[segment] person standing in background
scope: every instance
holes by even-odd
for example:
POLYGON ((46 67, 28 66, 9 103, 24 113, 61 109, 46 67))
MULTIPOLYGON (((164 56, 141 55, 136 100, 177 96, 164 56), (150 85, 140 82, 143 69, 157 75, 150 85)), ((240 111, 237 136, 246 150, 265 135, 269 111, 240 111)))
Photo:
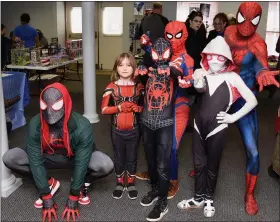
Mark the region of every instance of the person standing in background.
POLYGON ((30 19, 30 15, 26 13, 23 13, 20 18, 21 22, 21 25, 17 26, 14 31, 13 34, 13 40, 17 42, 17 41, 21 41, 20 40, 25 42, 25 47, 29 48, 34 47, 39 47, 40 45, 40 44, 37 31, 31 26, 29 25, 30 19))
POLYGON ((213 22, 214 30, 211 30, 209 33, 207 40, 207 44, 213 39, 217 37, 218 36, 224 36, 224 32, 226 28, 229 24, 229 22, 226 14, 224 13, 219 13, 217 14, 216 14, 213 20, 213 22))
MULTIPOLYGON (((137 35, 136 35, 138 39, 144 34, 148 35, 148 36, 151 41, 153 44, 155 40, 159 38, 164 38, 164 32, 165 26, 170 22, 167 18, 162 15, 162 12, 163 8, 161 3, 157 2, 153 4, 153 9, 152 13, 146 16, 142 19, 139 31, 137 35)), ((146 67, 150 67, 154 64, 149 52, 145 50, 145 53, 143 57, 143 63, 146 67)))
POLYGON ((42 49, 47 49, 48 47, 48 41, 46 37, 44 35, 41 30, 37 29, 35 30, 37 31, 40 44, 40 45, 42 49))
POLYGON ((188 18, 185 23, 187 28, 188 34, 188 39, 186 40, 185 45, 187 52, 194 60, 194 70, 201 67, 200 64, 201 59, 201 55, 200 55, 206 45, 206 30, 204 25, 203 24, 204 28, 202 27, 203 21, 203 16, 201 12, 199 11, 193 11, 189 14, 188 18))
POLYGON ((11 58, 11 53, 10 55, 11 49, 12 44, 10 39, 5 36, 6 32, 6 28, 5 25, 1 24, 1 69, 2 71, 5 66, 5 65, 10 64, 11 58))
POLYGON ((278 58, 278 62, 276 66, 276 70, 280 70, 280 37, 279 35, 278 40, 276 45, 276 49, 275 49, 278 54, 279 52, 278 58))

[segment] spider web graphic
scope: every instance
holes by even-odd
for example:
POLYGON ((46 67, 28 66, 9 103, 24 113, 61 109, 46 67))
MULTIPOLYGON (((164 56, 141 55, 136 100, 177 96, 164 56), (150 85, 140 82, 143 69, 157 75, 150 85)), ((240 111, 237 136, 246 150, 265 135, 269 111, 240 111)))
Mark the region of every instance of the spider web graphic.
POLYGON ((158 73, 154 71, 152 76, 150 76, 147 82, 146 89, 145 103, 146 109, 146 114, 147 112, 146 118, 142 118, 142 120, 143 124, 153 130, 154 130, 168 126, 173 124, 173 120, 172 116, 171 118, 164 119, 165 108, 170 105, 172 94, 173 93, 171 89, 170 76, 156 74, 158 73))

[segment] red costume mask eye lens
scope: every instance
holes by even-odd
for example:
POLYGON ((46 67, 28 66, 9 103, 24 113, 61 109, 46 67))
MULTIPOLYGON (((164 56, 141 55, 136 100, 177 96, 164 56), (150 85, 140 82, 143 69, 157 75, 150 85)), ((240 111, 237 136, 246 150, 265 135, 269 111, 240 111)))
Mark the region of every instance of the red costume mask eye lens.
POLYGON ((164 60, 167 60, 170 56, 170 48, 168 48, 163 52, 163 56, 162 56, 164 60))
POLYGON ((42 100, 40 100, 40 106, 41 110, 45 110, 47 107, 46 103, 42 100))
POLYGON ((212 60, 212 55, 207 55, 206 59, 209 61, 212 60))
POLYGON ((52 109, 56 111, 60 110, 63 106, 64 102, 63 104, 63 99, 60 100, 56 102, 52 105, 52 109))
POLYGON ((259 14, 258 16, 257 16, 251 21, 254 26, 255 24, 255 26, 259 24, 260 18, 259 14))
POLYGON ((217 59, 222 62, 223 62, 227 59, 223 56, 219 55, 217 59))
POLYGON ((166 33, 166 37, 171 40, 173 37, 173 35, 169 33, 166 33))
POLYGON ((182 36, 182 31, 181 31, 175 35, 176 40, 177 39, 180 39, 182 36))
POLYGON ((245 19, 240 12, 239 12, 237 16, 237 21, 239 24, 244 22, 245 20, 245 19))
POLYGON ((152 51, 152 59, 155 61, 159 60, 159 56, 156 50, 152 48, 151 53, 152 51))

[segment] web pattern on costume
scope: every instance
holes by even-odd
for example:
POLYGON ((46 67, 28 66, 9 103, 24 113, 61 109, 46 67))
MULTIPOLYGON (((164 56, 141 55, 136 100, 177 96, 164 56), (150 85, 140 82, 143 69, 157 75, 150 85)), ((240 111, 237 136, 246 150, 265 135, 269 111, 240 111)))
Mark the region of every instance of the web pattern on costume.
POLYGON ((170 103, 172 98, 173 88, 171 81, 170 76, 158 74, 156 70, 153 70, 147 82, 146 89, 146 93, 145 100, 146 104, 147 112, 148 113, 147 118, 142 118, 142 123, 146 126, 153 130, 165 127, 173 124, 173 118, 164 119, 162 118, 164 114, 164 110, 170 103))

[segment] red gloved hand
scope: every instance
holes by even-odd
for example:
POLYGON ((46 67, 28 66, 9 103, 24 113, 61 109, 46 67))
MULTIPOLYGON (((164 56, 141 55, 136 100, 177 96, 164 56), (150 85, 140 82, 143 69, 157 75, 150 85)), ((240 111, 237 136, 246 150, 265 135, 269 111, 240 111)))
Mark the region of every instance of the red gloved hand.
POLYGON ((131 108, 133 112, 137 113, 142 112, 143 108, 143 107, 136 105, 138 104, 133 103, 131 108))
POLYGON ((260 72, 257 77, 257 81, 259 85, 259 89, 260 93, 262 91, 264 86, 273 85, 277 86, 279 89, 279 83, 275 80, 274 76, 280 74, 280 71, 272 71, 264 70, 260 72))
POLYGON ((165 74, 169 76, 170 74, 170 69, 168 65, 160 65, 160 67, 159 65, 157 69, 158 73, 159 74, 163 74, 164 75, 165 74))
POLYGON ((78 204, 79 196, 75 196, 69 195, 65 208, 62 215, 62 218, 63 220, 65 216, 67 221, 68 222, 71 220, 72 217, 72 221, 76 221, 76 217, 80 217, 78 206, 78 204))
POLYGON ((146 46, 150 45, 151 47, 152 44, 150 38, 145 34, 143 34, 140 38, 140 45, 142 46, 146 46))
POLYGON ((132 107, 133 103, 129 102, 125 102, 121 103, 118 107, 119 111, 121 112, 128 113, 126 112, 131 112, 132 111, 132 107))
POLYGON ((188 87, 192 86, 191 80, 193 80, 192 76, 190 76, 192 75, 181 78, 179 75, 178 80, 179 86, 182 88, 190 88, 188 87))
POLYGON ((139 65, 135 71, 134 76, 142 75, 146 75, 148 72, 148 71, 145 65, 140 65, 140 67, 139 65))
POLYGON ((183 71, 181 67, 182 65, 183 60, 182 57, 179 57, 174 60, 169 62, 169 64, 170 68, 174 70, 174 69, 181 73, 182 76, 183 72, 183 71))
POLYGON ((42 220, 43 222, 46 221, 50 222, 52 221, 52 217, 57 220, 57 216, 56 211, 57 206, 53 200, 51 194, 47 194, 49 195, 42 196, 43 203, 42 214, 42 220))

